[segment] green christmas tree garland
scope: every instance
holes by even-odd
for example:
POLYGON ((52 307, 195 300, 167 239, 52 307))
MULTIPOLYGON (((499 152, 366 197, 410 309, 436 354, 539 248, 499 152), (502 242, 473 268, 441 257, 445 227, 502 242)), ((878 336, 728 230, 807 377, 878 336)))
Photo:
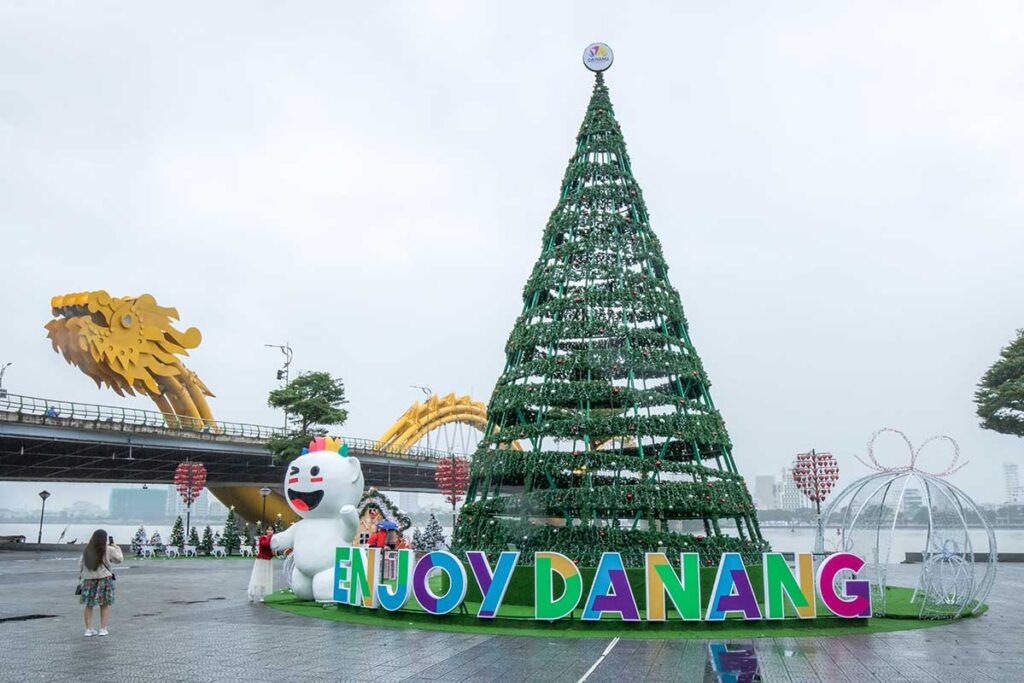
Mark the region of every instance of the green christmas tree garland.
POLYGON ((488 404, 489 424, 473 460, 471 484, 452 546, 458 550, 481 549, 493 556, 513 545, 530 561, 533 550, 559 550, 580 564, 594 565, 603 551, 620 551, 630 565, 642 565, 644 551, 699 551, 710 565, 722 551, 738 551, 750 559, 768 548, 761 535, 750 494, 734 463, 726 426, 710 397, 708 376, 692 344, 679 296, 670 282, 660 243, 651 229, 641 189, 636 182, 602 74, 598 73, 590 102, 562 183, 561 195, 545 229, 540 256, 523 290, 524 307, 506 343, 506 364, 488 404), (681 533, 673 522, 697 520, 705 533, 681 533), (517 440, 524 450, 513 449, 509 440, 517 440), (723 532, 730 525, 736 535, 723 532))

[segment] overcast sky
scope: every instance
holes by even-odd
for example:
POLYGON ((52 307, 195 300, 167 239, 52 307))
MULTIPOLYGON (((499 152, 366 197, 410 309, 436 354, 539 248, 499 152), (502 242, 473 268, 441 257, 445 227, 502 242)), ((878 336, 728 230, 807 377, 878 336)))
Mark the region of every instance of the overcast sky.
MULTIPOLYGON (((732 440, 739 469, 747 476, 774 473, 810 447, 835 452, 847 483, 867 470, 852 458, 879 426, 902 427, 917 443, 938 432, 956 437, 971 464, 952 479, 981 501, 1003 501, 1002 462, 1023 460, 1024 440, 979 429, 972 399, 975 383, 1024 321, 1024 60, 1021 3, 662 3, 397 3, 0 3, 0 362, 13 361, 4 382, 11 392, 87 402, 120 403, 52 352, 44 331, 52 295, 104 288, 116 297, 150 292, 204 334, 188 363, 217 395, 210 404, 219 419, 276 424, 281 417, 265 405, 280 355, 262 344, 291 342, 299 370, 326 370, 344 378, 351 403, 346 435, 376 438, 419 396, 410 383, 487 398, 503 364, 504 347, 593 84, 579 56, 594 39, 610 43, 617 59, 606 79, 650 212, 732 440)), ((4 506, 36 505, 38 485, 2 483, 4 506)), ((59 487, 60 498, 106 501, 107 487, 59 487)), ((939 453, 925 467, 945 466, 939 453)))

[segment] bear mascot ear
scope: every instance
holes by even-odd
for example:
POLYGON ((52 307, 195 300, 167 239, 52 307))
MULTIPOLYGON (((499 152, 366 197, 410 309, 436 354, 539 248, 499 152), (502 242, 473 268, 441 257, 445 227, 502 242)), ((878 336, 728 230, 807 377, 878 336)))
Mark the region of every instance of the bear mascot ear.
POLYGON ((361 470, 361 464, 359 460, 354 456, 350 456, 348 459, 350 463, 350 467, 352 468, 352 474, 351 483, 355 483, 362 475, 361 470))

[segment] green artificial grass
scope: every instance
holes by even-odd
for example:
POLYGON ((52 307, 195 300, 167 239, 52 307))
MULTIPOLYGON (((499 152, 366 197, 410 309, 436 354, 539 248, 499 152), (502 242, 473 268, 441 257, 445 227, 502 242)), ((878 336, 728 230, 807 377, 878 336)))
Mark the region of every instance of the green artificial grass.
MULTIPOLYGON (((343 605, 322 605, 297 599, 290 592, 282 591, 266 597, 266 604, 275 609, 301 616, 372 626, 500 635, 585 638, 702 639, 827 636, 880 633, 937 627, 951 622, 947 620, 922 620, 917 618, 917 607, 911 605, 912 589, 889 586, 886 596, 887 617, 849 620, 826 616, 805 620, 790 618, 780 621, 744 621, 738 618, 728 618, 723 622, 683 622, 677 618, 664 622, 645 622, 626 624, 612 617, 596 622, 581 621, 582 609, 575 610, 571 619, 549 622, 533 620, 533 608, 520 605, 502 605, 497 619, 477 619, 478 602, 464 602, 465 610, 437 617, 426 612, 412 598, 406 609, 393 613, 380 609, 368 609, 343 605)), ((819 602, 818 614, 828 614, 827 610, 819 602)), ((979 615, 988 608, 982 606, 979 615)))

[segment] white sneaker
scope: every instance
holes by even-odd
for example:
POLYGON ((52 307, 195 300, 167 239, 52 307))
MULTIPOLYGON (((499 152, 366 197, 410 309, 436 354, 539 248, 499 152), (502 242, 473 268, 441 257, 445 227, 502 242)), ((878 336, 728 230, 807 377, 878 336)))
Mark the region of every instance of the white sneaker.
POLYGON ((110 634, 106 628, 101 628, 97 633, 98 636, 106 636, 110 634))
POLYGON ((96 635, 98 633, 93 629, 91 628, 87 628, 84 633, 84 637, 91 637, 96 635))

